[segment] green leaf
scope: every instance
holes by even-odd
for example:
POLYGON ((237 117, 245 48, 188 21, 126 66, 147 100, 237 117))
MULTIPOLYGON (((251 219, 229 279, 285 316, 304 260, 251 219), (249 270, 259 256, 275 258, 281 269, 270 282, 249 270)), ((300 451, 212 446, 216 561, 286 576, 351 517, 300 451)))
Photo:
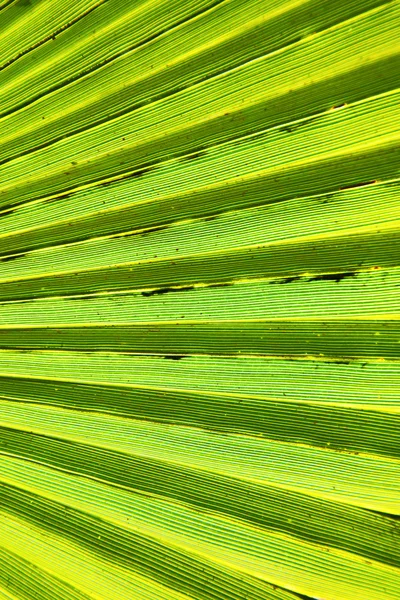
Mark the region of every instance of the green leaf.
POLYGON ((0 600, 400 600, 400 368, 400 225, 398 1, 312 0, 95 0, 0 0, 0 459, 0 600))

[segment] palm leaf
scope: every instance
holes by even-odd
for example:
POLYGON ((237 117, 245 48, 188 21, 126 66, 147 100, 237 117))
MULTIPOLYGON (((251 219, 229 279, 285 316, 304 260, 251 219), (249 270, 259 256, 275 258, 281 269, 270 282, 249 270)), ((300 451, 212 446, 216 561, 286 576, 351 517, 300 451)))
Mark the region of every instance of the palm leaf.
POLYGON ((399 326, 400 247, 399 92, 399 1, 252 0, 4 0, 0 2, 0 524, 0 599, 165 600, 392 600, 400 597, 399 326))

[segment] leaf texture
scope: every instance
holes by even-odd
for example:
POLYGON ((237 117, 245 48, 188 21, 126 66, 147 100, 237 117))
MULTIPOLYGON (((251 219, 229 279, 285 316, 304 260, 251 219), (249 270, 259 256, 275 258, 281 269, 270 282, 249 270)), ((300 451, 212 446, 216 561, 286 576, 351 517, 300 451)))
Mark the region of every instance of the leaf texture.
POLYGON ((0 600, 400 600, 400 368, 400 337, 399 2, 339 0, 133 0, 4 0, 0 2, 0 470, 0 600))

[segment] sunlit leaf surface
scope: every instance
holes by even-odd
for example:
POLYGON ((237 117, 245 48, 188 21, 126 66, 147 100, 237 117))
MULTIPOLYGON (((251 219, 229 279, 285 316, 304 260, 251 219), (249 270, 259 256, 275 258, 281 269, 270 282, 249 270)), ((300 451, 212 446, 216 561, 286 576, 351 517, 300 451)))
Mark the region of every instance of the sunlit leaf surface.
POLYGON ((0 0, 0 600, 400 600, 400 143, 400 2, 372 0, 0 0))

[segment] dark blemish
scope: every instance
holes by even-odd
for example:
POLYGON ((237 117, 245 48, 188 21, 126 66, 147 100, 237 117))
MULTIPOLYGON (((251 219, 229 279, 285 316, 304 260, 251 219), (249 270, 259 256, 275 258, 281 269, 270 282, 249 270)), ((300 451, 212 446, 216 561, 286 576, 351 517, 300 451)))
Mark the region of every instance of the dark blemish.
POLYGON ((107 187, 111 185, 117 184, 120 181, 118 180, 114 180, 110 181, 107 181, 97 184, 102 187, 107 187))
POLYGON ((224 283, 218 283, 212 284, 206 287, 209 288, 214 288, 225 287, 235 285, 231 282, 228 282, 224 283))
MULTIPOLYGON (((318 599, 296 592, 294 596, 293 595, 293 600, 318 600, 318 599)), ((283 588, 279 586, 274 584, 270 584, 273 590, 275 590, 284 592, 287 591, 283 588)))
POLYGON ((121 178, 110 181, 106 181, 102 183, 99 183, 100 186, 105 187, 112 185, 117 185, 117 184, 132 178, 139 178, 147 174, 156 169, 156 167, 147 167, 132 173, 131 173, 121 178))
POLYGON ((40 206, 46 205, 74 196, 74 192, 68 192, 70 193, 65 193, 61 194, 55 198, 50 198, 44 199, 40 201, 40 206))
POLYGON ((75 165, 79 164, 75 161, 72 161, 71 164, 75 166, 75 165))
POLYGON ((281 131, 287 133, 291 133, 304 126, 310 123, 310 121, 305 121, 291 125, 284 126, 279 128, 278 131, 281 131))
POLYGON ((118 234, 117 238, 123 238, 135 236, 137 235, 144 236, 150 233, 163 230, 169 227, 165 224, 164 226, 160 226, 154 227, 144 231, 136 231, 119 234, 118 234))
POLYGON ((58 198, 51 198, 47 200, 44 201, 45 204, 50 203, 58 200, 59 199, 66 199, 75 195, 75 193, 71 192, 59 196, 58 198))
POLYGON ((192 153, 193 154, 183 156, 180 160, 183 162, 184 161, 188 161, 196 159, 204 156, 207 153, 204 151, 198 151, 200 152, 192 153))
POLYGON ((303 279, 299 276, 295 276, 291 277, 281 278, 270 281, 270 284, 286 284, 290 283, 294 281, 297 281, 303 279))
POLYGON ((390 513, 386 513, 381 511, 370 509, 369 510, 369 511, 380 516, 384 517, 385 519, 389 519, 395 521, 396 521, 400 520, 400 515, 390 513))
POLYGON ((340 191, 346 190, 358 187, 363 187, 369 185, 376 184, 377 182, 376 180, 372 180, 372 181, 363 182, 350 184, 349 185, 340 187, 340 191))
POLYGON ((144 168, 139 170, 134 172, 135 173, 130 173, 119 179, 114 179, 111 181, 103 181, 105 182, 98 184, 105 187, 107 187, 108 185, 112 185, 120 183, 127 180, 128 179, 133 179, 137 178, 142 177, 151 171, 155 171, 156 167, 146 167, 144 168))
POLYGON ((204 218, 204 220, 205 222, 210 221, 212 221, 216 219, 218 217, 216 216, 212 216, 204 218))
POLYGON ((308 125, 313 124, 318 120, 322 118, 321 114, 320 116, 315 116, 307 118, 301 121, 288 124, 289 125, 284 125, 278 128, 277 130, 282 132, 291 133, 303 127, 308 125))
POLYGON ((132 173, 130 177, 133 178, 138 178, 143 176, 151 170, 151 169, 147 168, 149 169, 145 169, 139 170, 134 173, 132 173))
POLYGON ((17 254, 3 257, 4 258, 0 258, 0 262, 8 262, 26 256, 26 253, 19 253, 21 254, 17 254))
POLYGON ((327 203, 333 199, 335 198, 335 194, 327 194, 323 196, 321 196, 316 200, 322 202, 323 204, 327 203))
POLYGON ((294 44, 300 42, 303 38, 303 36, 297 36, 293 38, 287 43, 287 45, 294 44))
POLYGON ((160 288, 146 292, 141 292, 141 295, 145 297, 149 297, 154 295, 158 295, 165 294, 171 292, 176 292, 189 291, 195 289, 194 286, 185 286, 187 287, 175 288, 168 287, 162 288, 160 288))
POLYGON ((358 273, 354 272, 343 272, 345 273, 341 273, 325 274, 316 276, 308 279, 309 282, 316 281, 334 281, 337 283, 341 281, 342 279, 350 277, 356 277, 358 273))
POLYGON ((158 231, 164 230, 168 228, 167 224, 163 226, 158 226, 148 229, 145 231, 141 232, 140 236, 145 236, 145 235, 158 231))
POLYGON ((117 237, 118 239, 121 238, 131 237, 139 234, 137 233, 139 232, 134 231, 136 232, 131 232, 120 234, 117 237))
POLYGON ((4 216, 7 216, 15 212, 15 209, 8 209, 10 210, 6 210, 0 213, 0 218, 4 216))
POLYGON ((186 355, 166 355, 165 354, 164 359, 176 360, 180 360, 186 357, 184 356, 186 355))
MULTIPOLYGON (((113 181, 106 181, 102 183, 99 183, 100 186, 104 186, 105 187, 111 185, 117 184, 123 181, 125 181, 132 178, 138 178, 152 171, 157 169, 157 167, 153 166, 149 166, 132 173, 125 174, 122 178, 111 180, 113 181)), ((122 164, 124 163, 119 163, 122 164)))

